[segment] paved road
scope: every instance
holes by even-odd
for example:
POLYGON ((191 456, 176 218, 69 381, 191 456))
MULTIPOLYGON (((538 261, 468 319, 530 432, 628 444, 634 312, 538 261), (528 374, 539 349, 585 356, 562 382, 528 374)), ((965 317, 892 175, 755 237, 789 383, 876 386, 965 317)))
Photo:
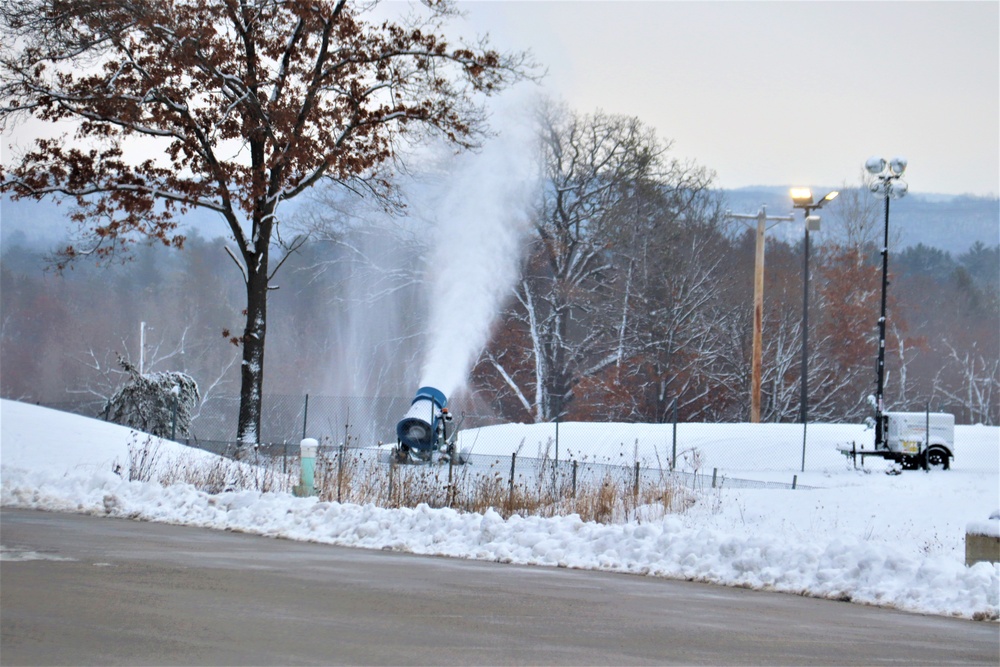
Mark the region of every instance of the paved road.
POLYGON ((713 664, 1000 664, 1000 636, 997 624, 909 614, 831 601, 627 575, 505 565, 342 548, 177 526, 42 512, 5 510, 0 513, 0 536, 4 549, 0 575, 0 654, 3 664, 197 664, 201 665, 416 664, 713 664))

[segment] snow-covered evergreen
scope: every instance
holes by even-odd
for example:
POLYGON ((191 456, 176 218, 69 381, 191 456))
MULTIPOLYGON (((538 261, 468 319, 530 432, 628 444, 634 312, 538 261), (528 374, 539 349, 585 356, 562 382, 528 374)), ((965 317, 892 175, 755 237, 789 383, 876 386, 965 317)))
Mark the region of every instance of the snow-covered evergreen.
POLYGON ((189 431, 193 410, 200 400, 200 393, 195 379, 182 372, 174 371, 140 374, 134 366, 123 358, 118 359, 128 374, 128 378, 109 400, 106 416, 107 420, 164 438, 186 436, 189 431))

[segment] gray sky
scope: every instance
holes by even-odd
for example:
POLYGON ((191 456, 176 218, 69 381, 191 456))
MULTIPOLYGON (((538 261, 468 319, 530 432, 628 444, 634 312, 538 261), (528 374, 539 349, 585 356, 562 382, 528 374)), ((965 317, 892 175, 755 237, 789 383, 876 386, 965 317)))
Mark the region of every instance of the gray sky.
POLYGON ((503 49, 529 49, 549 71, 543 87, 579 112, 597 109, 636 116, 674 142, 674 153, 717 171, 719 187, 796 184, 822 186, 859 183, 862 164, 871 155, 907 157, 910 193, 999 194, 1000 182, 1000 2, 773 2, 461 1, 469 31, 490 34, 494 46, 503 49))
MULTIPOLYGON (((910 193, 1000 195, 1000 2, 826 2, 805 0, 770 2, 459 0, 459 8, 468 14, 453 27, 463 34, 489 34, 495 47, 505 51, 529 49, 548 71, 541 88, 583 113, 597 109, 636 116, 673 142, 674 155, 715 170, 719 188, 796 184, 820 187, 859 184, 863 162, 871 155, 907 157, 910 193)), ((8 141, 34 125, 30 123, 4 132, 2 154, 8 156, 8 141)))

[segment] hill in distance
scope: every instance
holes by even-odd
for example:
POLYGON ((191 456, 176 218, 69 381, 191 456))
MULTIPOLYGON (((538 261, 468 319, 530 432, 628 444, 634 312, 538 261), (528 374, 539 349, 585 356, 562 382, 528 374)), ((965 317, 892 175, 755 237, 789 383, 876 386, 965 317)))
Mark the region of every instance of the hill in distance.
MULTIPOLYGON (((892 233, 899 236, 902 248, 922 244, 958 255, 964 253, 977 241, 991 247, 1000 244, 1000 201, 997 197, 957 196, 911 193, 906 197, 890 204, 890 224, 892 233)), ((13 201, 5 195, 0 200, 0 245, 7 247, 16 245, 49 250, 65 240, 73 227, 68 217, 72 204, 59 205, 51 201, 38 202, 27 200, 13 201)), ((793 211, 788 186, 751 186, 723 191, 729 209, 735 213, 756 213, 762 204, 767 206, 769 215, 786 215, 793 211)), ((222 234, 224 228, 214 214, 206 211, 193 211, 187 215, 187 226, 198 228, 202 236, 209 238, 222 234)), ((801 237, 801 225, 778 225, 769 233, 793 243, 801 237)), ((837 188, 815 187, 813 191, 820 195, 837 188)), ((822 235, 815 241, 822 243, 822 235)))
MULTIPOLYGON (((970 195, 951 195, 911 193, 904 198, 890 202, 890 230, 893 235, 899 234, 901 249, 921 244, 959 255, 965 252, 977 241, 991 247, 1000 245, 1000 200, 996 197, 982 197, 970 195)), ((791 186, 750 186, 724 191, 728 207, 733 213, 756 213, 762 204, 766 206, 769 215, 788 215, 793 209, 789 193, 791 186)), ((801 236, 800 228, 792 225, 778 225, 770 233, 793 242, 801 236)), ((840 187, 814 187, 813 191, 818 197, 832 190, 844 189, 840 187)), ((830 208, 837 206, 835 201, 829 204, 830 208)), ((801 218, 801 212, 795 211, 797 217, 801 218)))

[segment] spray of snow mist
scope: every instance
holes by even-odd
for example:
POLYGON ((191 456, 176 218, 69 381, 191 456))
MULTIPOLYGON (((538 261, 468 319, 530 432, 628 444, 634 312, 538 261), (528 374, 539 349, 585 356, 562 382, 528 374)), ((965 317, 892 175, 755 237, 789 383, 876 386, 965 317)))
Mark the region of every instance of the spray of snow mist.
POLYGON ((433 386, 450 396, 465 385, 471 366, 488 340, 492 322, 517 277, 521 243, 526 221, 526 206, 531 180, 530 124, 519 118, 486 143, 481 151, 454 159, 447 190, 432 204, 437 232, 427 271, 431 302, 426 354, 420 386, 433 386))

